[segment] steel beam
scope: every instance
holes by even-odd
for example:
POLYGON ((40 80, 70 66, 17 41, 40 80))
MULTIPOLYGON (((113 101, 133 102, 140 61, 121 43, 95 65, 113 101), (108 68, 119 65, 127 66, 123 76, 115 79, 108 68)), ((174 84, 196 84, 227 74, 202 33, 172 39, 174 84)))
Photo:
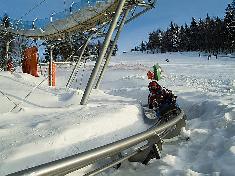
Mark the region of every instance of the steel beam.
POLYGON ((80 103, 82 105, 86 104, 87 102, 91 91, 96 77, 100 67, 103 59, 107 50, 108 47, 113 33, 117 24, 119 18, 122 12, 123 6, 124 8, 125 2, 127 0, 120 0, 119 2, 116 10, 112 21, 110 25, 109 30, 105 38, 103 46, 100 54, 98 58, 94 68, 92 72, 87 85, 84 93, 80 103))
POLYGON ((112 53, 116 44, 117 44, 117 42, 120 36, 121 31, 123 27, 127 17, 130 10, 131 9, 127 9, 125 12, 120 25, 118 26, 118 30, 115 37, 111 47, 110 48, 110 49, 107 55, 105 63, 98 78, 97 82, 95 86, 95 88, 96 90, 99 86, 104 74, 104 72, 108 65, 110 61, 112 53))
POLYGON ((125 24, 127 24, 135 19, 139 17, 153 8, 155 7, 149 7, 145 9, 131 17, 127 20, 126 19, 125 24))
POLYGON ((52 67, 53 63, 53 46, 51 46, 50 49, 50 64, 49 77, 49 86, 52 86, 52 69, 53 65, 52 67))
POLYGON ((72 79, 75 73, 75 72, 80 64, 81 62, 82 57, 89 42, 93 36, 95 34, 91 34, 87 39, 85 43, 83 44, 82 49, 76 64, 74 68, 68 81, 66 85, 67 88, 69 86, 72 79))
POLYGON ((141 147, 129 154, 124 156, 119 159, 117 159, 117 160, 102 167, 98 168, 97 169, 86 174, 83 176, 93 176, 98 174, 106 170, 119 164, 125 161, 139 153, 143 150, 147 149, 149 146, 147 145, 142 147, 141 147))

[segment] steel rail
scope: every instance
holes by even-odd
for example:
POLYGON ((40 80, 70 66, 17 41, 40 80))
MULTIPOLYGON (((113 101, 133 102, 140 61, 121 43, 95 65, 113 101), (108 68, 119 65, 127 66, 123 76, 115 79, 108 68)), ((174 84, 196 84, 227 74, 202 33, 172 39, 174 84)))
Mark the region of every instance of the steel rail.
POLYGON ((121 157, 121 158, 114 161, 113 162, 103 166, 99 168, 85 174, 84 176, 93 176, 98 174, 110 168, 115 166, 116 165, 125 161, 134 156, 140 152, 148 148, 149 146, 147 145, 145 145, 141 147, 132 152, 131 153, 121 157))
MULTIPOLYGON (((110 21, 111 16, 106 16, 106 14, 113 14, 118 3, 118 0, 117 0, 112 3, 108 7, 104 9, 99 13, 84 21, 78 23, 74 26, 71 26, 66 29, 63 29, 59 30, 53 25, 51 26, 55 28, 55 31, 47 32, 36 29, 36 32, 32 32, 32 30, 30 29, 20 30, 12 29, 14 28, 7 29, 3 28, 0 24, 0 31, 12 33, 14 35, 19 35, 28 38, 32 38, 36 39, 40 38, 41 39, 56 38, 60 38, 62 37, 64 33, 68 33, 73 32, 78 30, 81 31, 86 31, 95 26, 99 22, 103 23, 104 22, 110 21)), ((155 3, 155 0, 151 3, 140 3, 132 1, 129 0, 125 5, 124 9, 128 7, 130 4, 141 7, 149 9, 153 8, 155 3)), ((74 19, 74 15, 70 15, 72 16, 70 17, 74 19)), ((77 19, 76 22, 78 22, 77 19)), ((78 13, 80 12, 75 12, 78 13)))
MULTIPOLYGON (((150 6, 152 7, 148 7, 141 11, 129 18, 124 22, 125 25, 129 23, 139 17, 144 14, 150 10, 154 8, 154 6, 150 6)), ((108 33, 102 33, 104 34, 101 34, 95 38, 105 37, 107 34, 108 33)), ((115 29, 116 31, 119 27, 119 26, 118 24, 115 29)))
POLYGON ((120 24, 118 27, 117 32, 112 43, 108 44, 111 45, 109 50, 106 55, 107 55, 105 59, 105 62, 98 77, 98 79, 95 85, 95 89, 97 89, 98 88, 103 77, 105 71, 110 61, 111 56, 115 47, 120 36, 120 34, 123 28, 124 24, 125 21, 127 16, 129 13, 130 9, 128 9, 125 11, 120 24))
POLYGON ((147 12, 153 8, 155 7, 153 6, 149 7, 148 7, 143 10, 140 12, 139 12, 125 21, 124 25, 125 23, 125 25, 129 23, 135 19, 139 17, 147 12))
POLYGON ((80 103, 80 105, 83 105, 87 104, 88 99, 93 87, 95 79, 96 79, 98 72, 102 63, 103 59, 105 55, 111 40, 111 38, 116 27, 118 22, 118 20, 123 10, 123 8, 125 4, 126 0, 120 0, 116 9, 115 12, 114 16, 113 16, 111 24, 110 24, 108 32, 104 40, 102 48, 91 74, 86 87, 80 103))
POLYGON ((20 176, 25 175, 44 176, 65 175, 74 171, 82 168, 97 161, 105 158, 109 156, 112 156, 134 146, 151 138, 172 127, 176 125, 180 120, 184 119, 184 113, 183 110, 180 114, 173 119, 165 123, 158 126, 154 126, 151 128, 145 131, 129 137, 123 139, 106 145, 77 154, 64 158, 54 161, 37 166, 24 170, 7 175, 9 176, 20 176))
POLYGON ((95 34, 91 34, 86 40, 82 48, 78 59, 77 60, 76 64, 73 69, 71 74, 66 85, 66 87, 69 87, 71 83, 71 81, 75 74, 76 77, 75 73, 79 66, 81 62, 82 57, 88 44, 92 38, 96 33, 95 34))

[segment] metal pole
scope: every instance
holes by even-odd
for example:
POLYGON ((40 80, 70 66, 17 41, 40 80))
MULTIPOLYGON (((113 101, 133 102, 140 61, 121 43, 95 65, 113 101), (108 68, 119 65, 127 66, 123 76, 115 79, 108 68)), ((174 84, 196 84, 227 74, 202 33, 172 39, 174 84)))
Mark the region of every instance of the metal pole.
MULTIPOLYGON (((113 162, 114 163, 108 164, 102 167, 88 173, 83 176, 93 176, 98 174, 112 167, 113 167, 118 164, 123 162, 123 161, 127 160, 137 154, 142 150, 140 148, 130 154, 118 160, 113 162)), ((146 146, 145 148, 147 148, 146 146)))
POLYGON ((136 14, 132 17, 125 21, 125 24, 127 24, 135 19, 139 17, 153 8, 155 7, 150 7, 152 8, 147 8, 140 12, 136 14))
POLYGON ((127 16, 130 10, 131 9, 127 9, 125 12, 120 25, 118 26, 118 30, 115 37, 112 45, 107 55, 105 63, 102 69, 99 77, 95 86, 95 88, 96 90, 99 86, 104 74, 104 72, 108 65, 110 61, 111 56, 115 46, 120 36, 121 31, 123 27, 127 16))
POLYGON ((52 86, 52 71, 53 57, 53 48, 51 45, 50 50, 50 64, 49 77, 49 86, 52 86))
POLYGON ((67 88, 69 86, 72 79, 77 68, 80 64, 81 59, 87 46, 89 42, 93 36, 95 34, 91 34, 88 38, 83 46, 80 54, 76 64, 68 81, 66 85, 67 88))
POLYGON ((93 85, 98 72, 103 59, 108 47, 113 33, 117 24, 118 20, 120 16, 126 0, 120 0, 116 10, 115 12, 115 16, 114 16, 109 28, 109 30, 105 38, 101 53, 100 54, 93 70, 90 77, 84 93, 80 103, 82 105, 86 104, 91 91, 93 85))

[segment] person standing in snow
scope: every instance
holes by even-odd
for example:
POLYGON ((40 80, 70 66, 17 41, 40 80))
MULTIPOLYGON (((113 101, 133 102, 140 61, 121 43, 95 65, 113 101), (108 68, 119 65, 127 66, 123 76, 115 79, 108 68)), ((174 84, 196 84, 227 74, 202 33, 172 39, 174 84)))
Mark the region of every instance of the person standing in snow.
POLYGON ((156 64, 153 66, 154 78, 155 80, 159 81, 161 78, 162 69, 161 68, 159 65, 160 64, 156 64))
POLYGON ((208 55, 208 60, 212 59, 211 58, 211 54, 208 55))
POLYGON ((218 56, 217 53, 216 55, 215 53, 214 55, 217 60, 218 56))

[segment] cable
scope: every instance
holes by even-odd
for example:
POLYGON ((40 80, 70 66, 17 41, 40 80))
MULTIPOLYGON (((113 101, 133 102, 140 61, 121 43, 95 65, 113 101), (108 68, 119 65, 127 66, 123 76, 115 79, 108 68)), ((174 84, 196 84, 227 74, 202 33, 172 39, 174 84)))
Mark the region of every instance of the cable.
POLYGON ((21 20, 30 13, 37 8, 43 4, 46 0, 42 0, 40 3, 35 5, 35 6, 28 10, 29 11, 25 13, 20 19, 20 20, 17 21, 19 22, 21 20))
POLYGON ((82 88, 82 84, 83 78, 85 74, 84 73, 86 68, 86 64, 87 60, 89 57, 85 57, 84 59, 84 63, 82 72, 80 81, 79 85, 80 86, 76 88, 79 89, 79 87, 82 88))
POLYGON ((18 104, 16 103, 8 97, 5 93, 0 90, 0 93, 5 97, 16 106, 18 104))

